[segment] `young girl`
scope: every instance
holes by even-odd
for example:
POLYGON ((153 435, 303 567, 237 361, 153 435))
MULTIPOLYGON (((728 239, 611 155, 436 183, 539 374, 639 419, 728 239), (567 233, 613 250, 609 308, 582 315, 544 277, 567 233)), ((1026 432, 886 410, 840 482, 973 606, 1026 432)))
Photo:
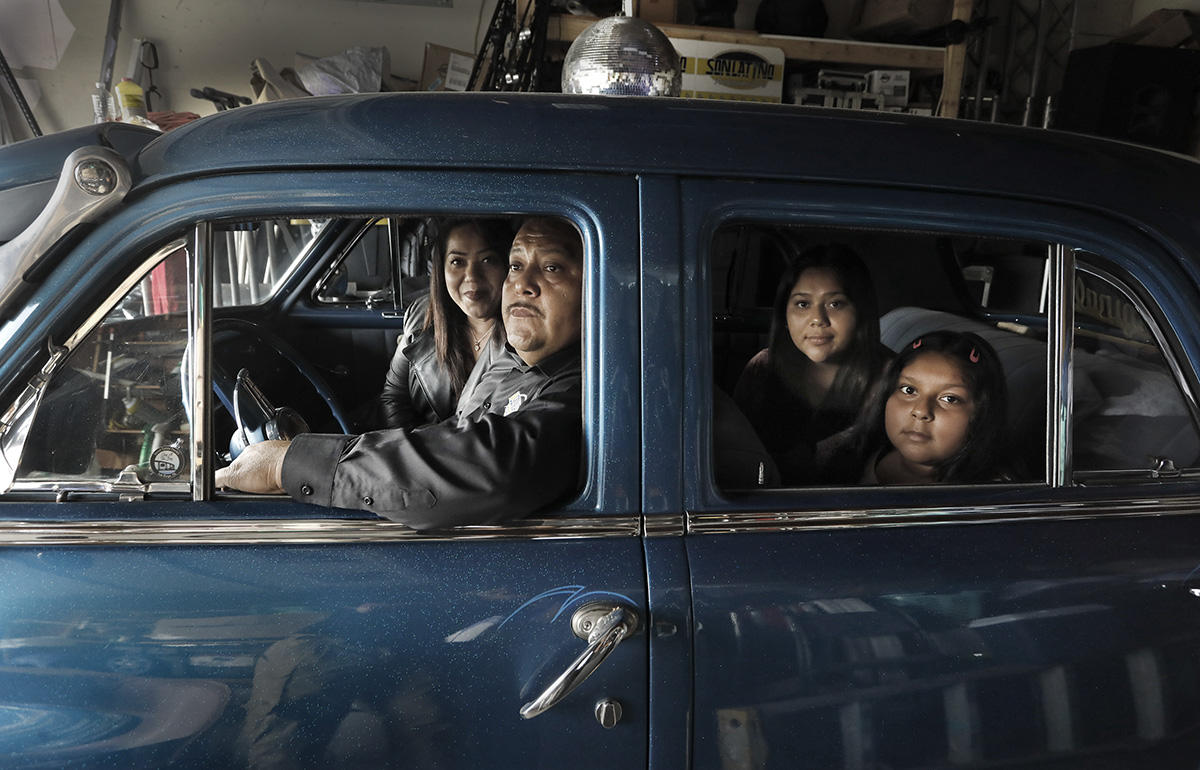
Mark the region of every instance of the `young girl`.
POLYGON ((1005 475, 999 468, 1003 461, 1006 397, 1004 373, 996 353, 984 339, 972 333, 934 331, 912 341, 893 360, 877 393, 860 415, 843 452, 829 454, 859 458, 860 464, 849 463, 847 467, 860 469, 858 481, 865 484, 888 484, 961 483, 999 479, 1005 475))
POLYGON ((865 265, 853 250, 841 244, 823 244, 804 251, 785 271, 777 290, 768 347, 753 357, 742 372, 733 396, 779 467, 782 483, 792 485, 813 480, 813 448, 818 441, 850 426, 871 384, 879 377, 891 352, 879 343, 878 311, 874 288, 865 265))

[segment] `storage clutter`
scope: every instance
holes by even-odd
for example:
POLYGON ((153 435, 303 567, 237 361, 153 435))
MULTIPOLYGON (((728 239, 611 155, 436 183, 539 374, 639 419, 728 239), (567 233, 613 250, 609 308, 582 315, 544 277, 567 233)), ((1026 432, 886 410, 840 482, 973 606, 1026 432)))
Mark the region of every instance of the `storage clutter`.
POLYGON ((786 101, 797 105, 857 109, 903 111, 930 114, 931 110, 926 105, 910 105, 911 87, 912 83, 910 70, 888 69, 877 69, 864 72, 829 69, 822 69, 817 72, 815 83, 810 75, 799 73, 787 76, 785 87, 786 101))

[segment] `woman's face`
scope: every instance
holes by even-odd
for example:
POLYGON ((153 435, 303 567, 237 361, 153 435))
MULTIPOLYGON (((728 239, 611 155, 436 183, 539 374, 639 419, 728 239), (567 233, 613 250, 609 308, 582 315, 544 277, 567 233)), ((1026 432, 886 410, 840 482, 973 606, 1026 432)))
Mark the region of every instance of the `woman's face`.
POLYGON ((507 257, 488 245, 476 227, 465 224, 454 229, 448 236, 444 264, 444 276, 446 288, 452 301, 468 316, 480 319, 495 317, 498 313, 502 287, 507 271, 507 257))
POLYGON ((916 475, 927 477, 934 475, 937 465, 949 459, 959 451, 966 441, 975 406, 974 399, 957 360, 940 352, 930 352, 917 356, 902 370, 896 388, 888 398, 885 409, 885 428, 889 440, 898 452, 906 469, 916 475))
POLYGON ((787 300, 786 319, 790 336, 795 346, 814 363, 838 363, 852 345, 857 324, 857 310, 847 295, 841 282, 833 270, 822 267, 804 269, 792 289, 787 300))

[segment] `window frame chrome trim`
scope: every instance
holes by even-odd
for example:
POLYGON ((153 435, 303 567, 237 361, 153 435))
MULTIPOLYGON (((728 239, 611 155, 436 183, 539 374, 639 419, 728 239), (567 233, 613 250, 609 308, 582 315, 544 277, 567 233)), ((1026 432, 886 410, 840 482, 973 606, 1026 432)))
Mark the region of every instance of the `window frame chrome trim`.
POLYGON ((639 537, 643 534, 642 518, 638 516, 586 516, 548 519, 527 519, 504 524, 467 526, 451 530, 419 532, 397 522, 365 519, 213 519, 68 521, 32 520, 0 521, 0 547, 75 546, 99 546, 297 545, 364 543, 580 539, 639 537))
POLYGON ((1200 495, 1166 499, 1147 499, 1143 497, 1124 497, 1098 501, 1051 502, 952 507, 853 509, 797 512, 729 512, 689 513, 686 518, 687 535, 731 534, 757 532, 788 532, 850 528, 892 528, 897 527, 1005 523, 1152 517, 1171 515, 1200 515, 1200 495))

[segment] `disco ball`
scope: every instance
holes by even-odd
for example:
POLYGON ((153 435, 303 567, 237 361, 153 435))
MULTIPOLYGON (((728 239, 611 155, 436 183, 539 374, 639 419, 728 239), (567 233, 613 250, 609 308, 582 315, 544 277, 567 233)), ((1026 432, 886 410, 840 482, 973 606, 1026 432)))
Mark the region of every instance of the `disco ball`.
POLYGON ((656 96, 679 96, 682 80, 680 57, 665 34, 647 21, 627 16, 613 16, 601 19, 582 32, 571 45, 563 62, 562 91, 566 93, 656 96))

